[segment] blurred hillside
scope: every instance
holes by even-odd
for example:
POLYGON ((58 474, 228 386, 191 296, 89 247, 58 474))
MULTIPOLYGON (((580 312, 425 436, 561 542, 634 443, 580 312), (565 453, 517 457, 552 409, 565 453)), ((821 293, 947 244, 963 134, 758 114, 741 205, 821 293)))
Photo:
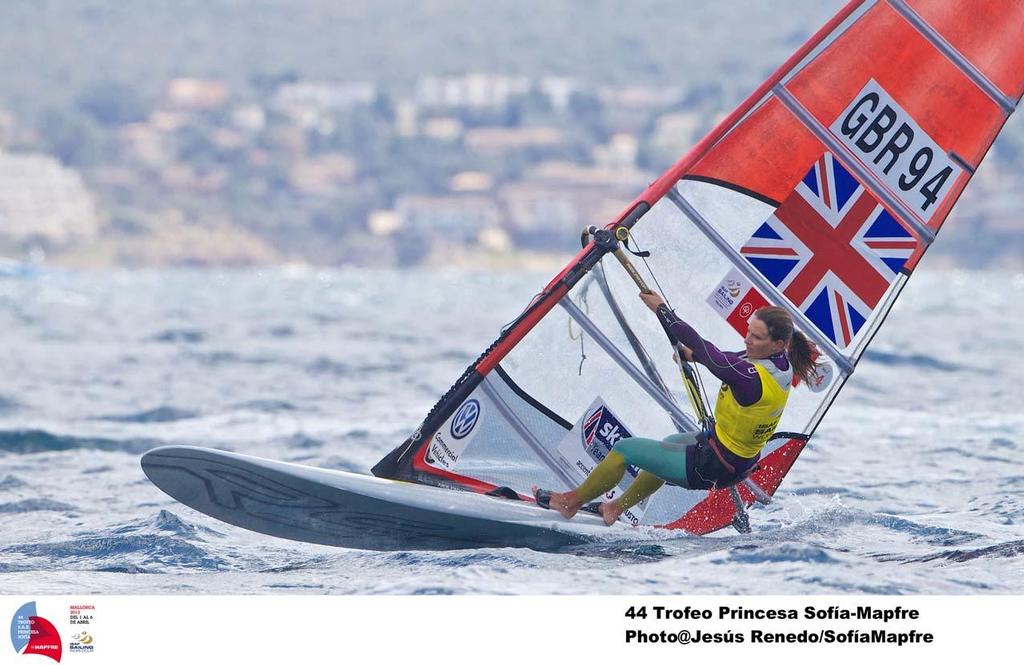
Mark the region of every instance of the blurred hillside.
MULTIPOLYGON (((777 66, 843 3, 817 0, 702 2, 470 2, 466 0, 318 2, 287 0, 193 0, 129 2, 106 0, 9 0, 0 6, 0 173, 0 256, 48 255, 51 261, 73 265, 247 264, 285 261, 404 265, 434 261, 496 261, 571 252, 581 226, 606 222, 777 66)), ((1024 156, 1024 132, 1013 119, 958 208, 929 259, 962 265, 1020 265, 1022 251, 1018 167, 1024 156)))
POLYGON ((759 0, 741 0, 722 3, 659 0, 568 2, 525 0, 481 3, 468 0, 349 0, 342 2, 299 0, 6 0, 0 6, 0 53, 3 57, 3 100, 16 109, 66 105, 91 83, 110 79, 133 86, 144 99, 156 100, 168 80, 182 76, 221 79, 238 92, 285 73, 316 80, 370 80, 386 86, 411 85, 420 77, 475 71, 508 75, 574 77, 589 85, 689 84, 729 77, 741 92, 780 62, 843 3, 836 0, 788 0, 783 5, 759 0))

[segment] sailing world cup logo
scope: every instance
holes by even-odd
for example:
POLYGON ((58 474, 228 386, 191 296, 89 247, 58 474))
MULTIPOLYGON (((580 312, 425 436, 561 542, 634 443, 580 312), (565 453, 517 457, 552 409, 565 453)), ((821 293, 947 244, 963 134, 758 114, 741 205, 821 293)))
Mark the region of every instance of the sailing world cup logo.
POLYGON ((480 415, 480 405, 477 399, 471 399, 462 405, 453 417, 450 428, 451 435, 456 439, 462 439, 469 435, 475 427, 480 415))

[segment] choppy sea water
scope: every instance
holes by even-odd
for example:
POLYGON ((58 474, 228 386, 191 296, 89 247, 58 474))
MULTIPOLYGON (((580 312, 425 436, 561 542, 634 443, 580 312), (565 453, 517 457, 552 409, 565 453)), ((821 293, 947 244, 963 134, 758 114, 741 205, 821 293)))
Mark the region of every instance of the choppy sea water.
POLYGON ((364 472, 415 428, 433 402, 546 282, 549 274, 405 271, 281 271, 242 272, 43 273, 29 278, 0 279, 0 325, 3 331, 0 394, 0 594, 324 593, 329 594, 1003 594, 1024 593, 1024 414, 1020 408, 1024 275, 972 272, 918 273, 771 505, 751 511, 752 533, 576 546, 557 552, 491 548, 445 552, 372 552, 340 549, 275 539, 224 524, 177 503, 147 481, 138 463, 143 451, 164 444, 204 445, 315 466, 364 472))

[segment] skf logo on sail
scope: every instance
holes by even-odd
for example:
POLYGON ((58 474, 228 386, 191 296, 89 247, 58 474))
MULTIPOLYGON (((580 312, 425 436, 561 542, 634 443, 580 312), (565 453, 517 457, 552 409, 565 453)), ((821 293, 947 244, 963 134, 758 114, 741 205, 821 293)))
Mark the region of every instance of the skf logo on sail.
MULTIPOLYGON (((631 434, 606 406, 602 405, 584 418, 581 434, 583 448, 598 462, 603 461, 616 443, 620 440, 631 436, 631 434)), ((637 468, 631 466, 627 469, 634 476, 640 472, 637 468)))
POLYGON ((38 615, 35 601, 25 604, 15 612, 11 622, 10 633, 13 647, 16 653, 23 655, 34 654, 46 656, 60 663, 62 655, 62 642, 58 631, 50 621, 38 615))

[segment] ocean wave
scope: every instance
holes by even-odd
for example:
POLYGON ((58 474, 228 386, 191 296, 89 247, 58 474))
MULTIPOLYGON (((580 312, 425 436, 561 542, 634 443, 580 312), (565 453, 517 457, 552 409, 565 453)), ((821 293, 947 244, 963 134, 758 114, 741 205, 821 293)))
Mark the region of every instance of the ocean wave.
POLYGON ((286 338, 293 337, 296 333, 295 328, 291 324, 271 327, 267 332, 271 337, 278 338, 286 338))
POLYGON ((830 496, 841 496, 847 499, 867 499, 866 495, 855 491, 849 487, 837 486, 808 486, 790 490, 790 494, 797 496, 807 496, 811 495, 830 496))
POLYGON ((351 341, 368 341, 389 343, 407 345, 411 345, 424 343, 424 337, 405 333, 397 333, 384 331, 351 329, 344 332, 345 339, 351 341))
POLYGON ((345 320, 340 316, 336 314, 314 313, 310 313, 309 319, 319 325, 330 325, 345 320))
POLYGON ((436 357, 443 360, 454 360, 462 362, 469 362, 473 360, 475 356, 473 353, 462 350, 445 350, 438 353, 436 357))
POLYGON ((980 534, 968 531, 924 524, 896 516, 871 512, 842 505, 831 505, 823 509, 811 511, 804 515, 796 523, 768 523, 763 525, 760 535, 776 543, 789 542, 808 542, 808 538, 825 536, 834 539, 837 531, 855 531, 864 526, 880 527, 891 532, 909 537, 913 541, 929 545, 950 546, 969 542, 982 538, 980 534))
MULTIPOLYGON (((110 325, 78 326, 75 312, 39 306, 30 290, 10 302, 33 316, 13 319, 21 363, 12 381, 0 388, 0 514, 7 530, 0 547, 0 565, 9 592, 111 588, 120 593, 592 593, 629 594, 688 589, 701 593, 1022 593, 1021 546, 1015 527, 1024 521, 1024 471, 1018 462, 1024 446, 1024 429, 1013 411, 991 407, 1014 395, 1013 372, 979 373, 985 364, 973 356, 915 345, 923 330, 946 329, 954 317, 906 317, 886 324, 890 341, 867 354, 870 371, 848 385, 820 429, 819 453, 838 441, 858 440, 857 454, 802 459, 773 504, 751 508, 752 534, 736 534, 731 528, 703 537, 654 529, 602 530, 593 541, 544 553, 520 547, 409 553, 370 552, 280 540, 229 526, 184 507, 155 488, 140 470, 136 455, 165 443, 203 443, 284 460, 305 455, 308 464, 362 471, 405 438, 462 369, 461 340, 489 339, 500 324, 489 310, 454 327, 440 307, 407 319, 416 297, 362 313, 321 305, 332 327, 314 325, 303 302, 321 302, 322 288, 312 279, 307 297, 267 291, 267 308, 210 311, 207 279, 167 275, 151 281, 125 277, 85 276, 98 301, 112 300, 110 325), (920 445, 918 470, 897 476, 877 472, 893 448, 920 445), (956 410, 959 378, 982 391, 956 410), (50 363, 56 344, 69 354, 64 364, 50 363), (129 314, 149 311, 144 327, 129 314), (96 576, 98 570, 138 575, 96 576), (310 335, 335 342, 310 344, 310 335), (43 482, 57 472, 61 482, 43 482)), ((997 308, 977 322, 992 334, 983 347, 993 353, 1022 348, 997 308)), ((224 298, 240 302, 267 285, 255 275, 238 274, 224 282, 224 298)), ((943 349, 968 348, 971 337, 953 326, 943 349)), ((532 295, 538 275, 497 290, 532 295)), ((490 287, 462 295, 483 300, 495 291, 490 287)), ((371 300, 388 301, 392 291, 371 291, 371 300)), ((480 288, 471 279, 459 288, 480 288)))
POLYGON ((27 486, 26 481, 14 475, 8 474, 2 479, 0 479, 0 491, 5 491, 22 488, 27 486))
POLYGON ((53 512, 65 512, 74 511, 75 507, 68 504, 46 499, 25 499, 25 500, 4 504, 0 504, 0 513, 17 513, 40 512, 52 511, 53 512))
POLYGON ((149 341, 165 343, 176 343, 197 344, 206 340, 206 335, 203 331, 196 329, 167 329, 148 338, 149 341))
POLYGON ((883 561, 888 561, 908 563, 919 563, 939 561, 954 563, 959 563, 981 558, 1013 558, 1024 555, 1024 540, 1018 540, 975 549, 955 549, 942 551, 919 556, 891 555, 876 558, 883 561))
MULTIPOLYGON (((310 559, 301 561, 295 561, 283 564, 259 568, 258 572, 269 574, 277 574, 294 572, 312 570, 321 570, 330 568, 334 563, 333 558, 323 557, 315 557, 310 559)), ((267 585, 273 587, 278 586, 285 589, 285 585, 267 585)))
POLYGON ((102 466, 86 468, 81 471, 81 474, 86 475, 90 475, 110 472, 115 470, 115 467, 108 465, 100 465, 102 466))
POLYGON ((369 374, 388 373, 394 373, 406 371, 409 367, 408 363, 398 361, 390 362, 376 362, 352 364, 336 360, 323 356, 319 356, 305 367, 307 373, 315 375, 326 374, 337 377, 358 376, 362 377, 369 374))
POLYGON ((202 548, 179 538, 164 536, 142 535, 100 536, 84 537, 50 543, 36 543, 11 546, 0 550, 36 558, 38 562, 32 565, 32 570, 45 570, 52 566, 38 559, 47 560, 55 569, 82 568, 106 572, 161 573, 169 569, 189 569, 220 570, 228 567, 228 563, 220 557, 211 554, 202 548))
POLYGON ((396 373, 408 371, 410 366, 407 362, 395 361, 397 362, 375 363, 371 363, 358 365, 354 366, 357 373, 396 373))
POLYGON ((283 400, 257 399, 235 404, 232 408, 240 410, 253 410, 262 412, 297 411, 299 408, 290 402, 283 400))
POLYGON ((895 532, 908 535, 920 542, 931 545, 948 546, 970 542, 982 538, 981 534, 953 528, 923 524, 912 520, 891 515, 869 513, 862 511, 850 511, 855 519, 861 523, 880 526, 895 532))
POLYGON ((0 552, 19 554, 33 559, 30 570, 78 568, 106 572, 145 573, 163 573, 169 570, 191 569, 222 570, 232 567, 228 561, 204 548, 202 535, 220 535, 212 530, 189 524, 173 513, 162 509, 157 515, 105 530, 76 534, 75 539, 52 542, 22 544, 1 548, 0 552))
POLYGON ((973 369, 964 365, 949 362, 921 353, 904 354, 870 349, 863 354, 862 359, 888 366, 907 366, 922 369, 927 369, 945 372, 967 371, 973 369))
POLYGON ((14 430, 0 431, 0 451, 18 454, 28 454, 85 449, 125 452, 139 454, 163 444, 161 440, 149 439, 128 439, 122 440, 53 434, 44 430, 29 429, 31 430, 14 430))
POLYGON ((834 563, 838 561, 823 547, 805 543, 784 542, 764 545, 745 545, 733 548, 722 563, 769 563, 790 562, 813 563, 834 563))
POLYGON ((190 523, 171 511, 161 510, 154 516, 132 521, 111 530, 112 533, 120 535, 129 534, 167 534, 192 539, 202 539, 206 537, 223 537, 222 533, 209 528, 190 523))
POLYGON ((345 471, 352 473, 361 473, 366 474, 368 465, 365 460, 361 459, 356 460, 344 457, 332 456, 319 462, 317 465, 322 468, 345 471))
POLYGON ((677 556, 678 555, 659 543, 636 543, 627 541, 622 543, 612 544, 603 543, 597 544, 592 543, 568 546, 557 551, 565 553, 572 553, 582 556, 609 559, 626 563, 649 563, 659 561, 677 556))
POLYGON ((324 356, 320 356, 306 366, 306 371, 311 374, 327 374, 340 377, 352 374, 355 368, 351 365, 333 360, 324 356))
POLYGON ((405 551, 382 553, 376 553, 360 558, 371 559, 375 565, 409 567, 435 566, 443 568, 460 568, 471 565, 489 566, 514 565, 518 567, 525 564, 515 555, 497 550, 481 549, 473 551, 460 550, 450 551, 405 551))
POLYGON ((297 433, 288 437, 284 440, 284 444, 289 448, 294 449, 312 449, 324 447, 324 441, 307 435, 303 433, 297 433))
MULTIPOLYGON (((266 585, 266 588, 270 589, 293 590, 322 590, 327 587, 323 584, 309 583, 275 583, 266 585)), ((286 573, 291 571, 282 571, 286 573)))
POLYGON ((948 455, 952 455, 962 459, 970 459, 986 463, 1000 463, 1010 465, 1014 465, 1018 463, 1015 459, 996 455, 986 454, 982 452, 974 452, 969 446, 957 447, 948 446, 945 447, 919 451, 919 454, 924 457, 935 457, 948 455))
POLYGON ((1018 524, 1024 516, 1024 503, 1016 496, 1009 495, 1007 496, 982 497, 972 498, 968 504, 969 508, 967 513, 978 518, 984 518, 994 522, 1001 522, 1007 525, 1018 524), (1003 518, 996 521, 996 517, 1003 518))
POLYGON ((267 356, 244 356, 232 351, 221 351, 199 352, 187 352, 188 357, 198 362, 205 367, 217 367, 236 364, 243 365, 264 365, 276 363, 278 359, 267 356))
POLYGON ((909 584, 886 583, 876 584, 865 584, 834 579, 830 579, 819 576, 812 576, 808 577, 796 576, 788 578, 790 582, 802 583, 814 588, 826 589, 830 593, 836 593, 860 595, 888 595, 893 596, 920 593, 916 588, 909 584))
POLYGON ((151 409, 136 413, 117 415, 102 416, 96 419, 101 420, 126 423, 157 423, 172 422, 189 419, 197 417, 199 413, 191 410, 181 409, 171 406, 161 406, 151 409))

